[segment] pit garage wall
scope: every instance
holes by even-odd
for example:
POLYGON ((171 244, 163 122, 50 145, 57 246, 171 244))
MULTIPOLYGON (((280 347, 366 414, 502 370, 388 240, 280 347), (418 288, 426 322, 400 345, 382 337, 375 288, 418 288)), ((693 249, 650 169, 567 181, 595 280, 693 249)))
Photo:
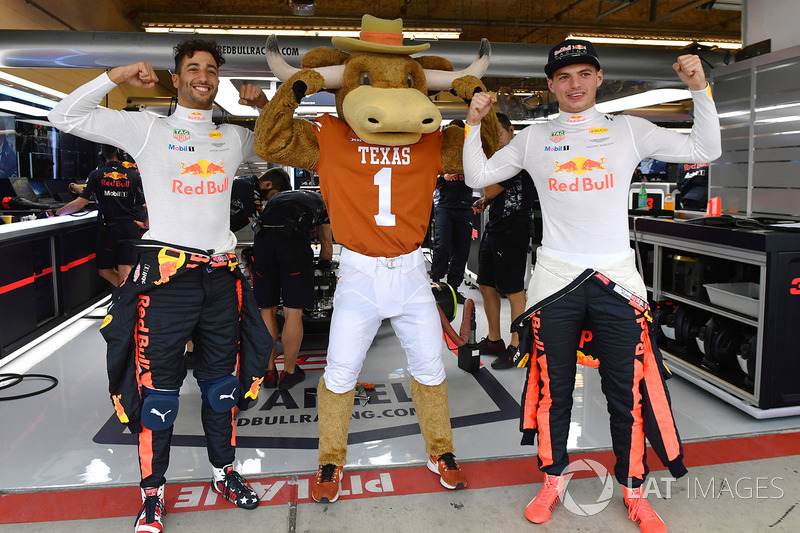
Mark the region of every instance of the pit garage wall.
POLYGON ((719 112, 722 137, 722 156, 711 164, 709 183, 709 198, 720 196, 723 211, 738 215, 800 219, 800 182, 796 179, 800 168, 800 57, 800 45, 714 69, 712 82, 715 101, 719 112))
POLYGON ((769 39, 771 40, 771 48, 773 52, 792 47, 800 44, 800 33, 796 31, 800 23, 800 11, 796 0, 742 0, 742 31, 743 47, 769 39))
POLYGON ((72 317, 108 294, 107 283, 98 275, 94 250, 98 229, 96 211, 77 217, 58 217, 22 222, 0 226, 0 359, 72 317))

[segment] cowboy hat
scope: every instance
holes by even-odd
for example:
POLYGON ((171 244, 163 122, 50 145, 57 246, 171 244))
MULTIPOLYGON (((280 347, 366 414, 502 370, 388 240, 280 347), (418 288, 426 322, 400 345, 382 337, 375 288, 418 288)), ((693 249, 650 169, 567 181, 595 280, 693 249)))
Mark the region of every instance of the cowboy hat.
POLYGON ((345 37, 332 37, 332 44, 339 49, 346 52, 365 52, 410 55, 429 49, 430 43, 408 46, 403 46, 402 19, 398 18, 393 20, 383 19, 366 14, 362 18, 361 32, 359 38, 345 37))

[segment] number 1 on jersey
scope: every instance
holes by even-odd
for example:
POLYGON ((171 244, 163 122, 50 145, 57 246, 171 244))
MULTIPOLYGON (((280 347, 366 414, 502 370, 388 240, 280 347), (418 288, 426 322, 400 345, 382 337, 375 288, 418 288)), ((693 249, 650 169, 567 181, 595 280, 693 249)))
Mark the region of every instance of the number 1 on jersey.
POLYGON ((395 226, 395 215, 391 213, 391 179, 392 169, 389 167, 384 167, 374 175, 374 183, 378 188, 378 214, 374 215, 377 226, 395 226))

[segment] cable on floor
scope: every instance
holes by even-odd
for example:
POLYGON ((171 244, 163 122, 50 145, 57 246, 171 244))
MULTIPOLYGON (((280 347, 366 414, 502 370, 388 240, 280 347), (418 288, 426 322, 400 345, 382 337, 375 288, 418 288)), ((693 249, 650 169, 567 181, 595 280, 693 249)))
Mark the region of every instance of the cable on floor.
POLYGON ((6 401, 26 398, 35 396, 43 393, 55 388, 58 384, 58 380, 53 376, 42 374, 28 374, 6 373, 0 373, 0 391, 17 385, 26 379, 36 379, 49 380, 51 383, 40 390, 18 395, 10 396, 4 396, 0 397, 0 401, 6 401), (11 383, 3 383, 9 381, 11 383))

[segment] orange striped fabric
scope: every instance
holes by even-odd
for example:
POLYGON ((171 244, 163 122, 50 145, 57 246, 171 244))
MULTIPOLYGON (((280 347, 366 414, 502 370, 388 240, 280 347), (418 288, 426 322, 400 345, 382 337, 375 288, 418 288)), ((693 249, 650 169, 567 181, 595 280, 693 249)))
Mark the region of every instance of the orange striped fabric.
POLYGON ((142 479, 145 479, 153 474, 152 466, 153 458, 153 432, 142 425, 142 431, 140 432, 138 437, 139 443, 138 449, 142 479))
POLYGON ((642 479, 645 474, 644 454, 645 452, 645 439, 641 407, 642 403, 642 398, 640 385, 643 377, 643 371, 642 364, 638 359, 634 359, 634 374, 632 386, 633 407, 630 412, 634 421, 631 426, 630 445, 628 467, 628 472, 627 476, 630 478, 642 479))
POLYGON ((658 431, 668 458, 671 461, 679 457, 681 450, 680 439, 677 433, 675 422, 663 381, 660 374, 660 369, 655 357, 652 347, 649 332, 645 326, 643 338, 644 342, 644 376, 643 376, 648 393, 649 400, 658 426, 658 431))

